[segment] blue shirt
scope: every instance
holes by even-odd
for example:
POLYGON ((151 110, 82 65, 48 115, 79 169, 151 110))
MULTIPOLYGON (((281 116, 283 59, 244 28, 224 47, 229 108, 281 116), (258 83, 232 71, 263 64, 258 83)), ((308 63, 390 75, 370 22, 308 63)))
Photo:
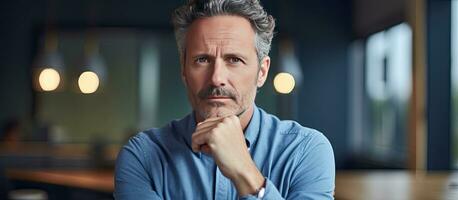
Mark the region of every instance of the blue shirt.
MULTIPOLYGON (((239 197, 235 188, 231 181, 223 175, 215 163, 212 157, 204 153, 196 153, 191 150, 191 136, 195 129, 196 123, 193 112, 183 119, 174 121, 161 128, 155 128, 142 132, 131 138, 118 155, 115 172, 115 190, 114 195, 115 199, 132 200, 152 199, 150 200, 169 199, 175 200, 182 199, 214 199, 218 200, 235 199, 258 199, 254 196, 250 195, 239 197)), ((333 199, 335 172, 334 158, 332 147, 324 135, 315 130, 303 127, 294 121, 283 121, 255 106, 253 115, 248 126, 245 131, 245 136, 250 153, 257 167, 266 179, 264 199, 274 200, 287 199, 311 199, 315 200, 326 199, 333 199)))

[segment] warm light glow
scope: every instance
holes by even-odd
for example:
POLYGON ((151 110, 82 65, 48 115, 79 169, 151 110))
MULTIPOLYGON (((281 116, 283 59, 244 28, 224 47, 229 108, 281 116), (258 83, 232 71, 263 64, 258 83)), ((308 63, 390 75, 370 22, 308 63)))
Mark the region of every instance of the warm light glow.
POLYGON ((60 81, 60 76, 58 72, 54 69, 50 68, 46 68, 41 71, 39 75, 39 84, 42 90, 47 91, 52 91, 56 89, 59 85, 60 81))
POLYGON ((288 73, 283 72, 278 74, 277 74, 274 79, 274 84, 275 90, 279 93, 285 94, 289 94, 294 88, 295 84, 295 80, 293 76, 292 75, 288 73))
POLYGON ((81 74, 78 80, 78 84, 80 89, 82 93, 87 94, 93 93, 98 89, 99 83, 99 79, 96 73, 95 73, 91 71, 86 71, 81 74))

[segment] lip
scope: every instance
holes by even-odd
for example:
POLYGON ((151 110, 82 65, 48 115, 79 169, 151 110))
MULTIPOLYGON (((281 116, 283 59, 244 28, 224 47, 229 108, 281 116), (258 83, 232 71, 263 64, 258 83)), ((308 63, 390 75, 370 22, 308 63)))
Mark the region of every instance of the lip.
POLYGON ((209 100, 219 100, 232 99, 230 97, 224 96, 210 96, 206 98, 209 100))

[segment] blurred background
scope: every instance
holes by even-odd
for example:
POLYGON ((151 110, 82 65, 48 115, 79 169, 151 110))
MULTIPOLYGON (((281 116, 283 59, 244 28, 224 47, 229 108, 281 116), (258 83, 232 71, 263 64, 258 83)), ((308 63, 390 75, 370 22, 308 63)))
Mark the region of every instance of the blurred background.
MULTIPOLYGON (((458 69, 458 0, 317 0, 311 1, 289 0, 282 1, 260 0, 264 6, 278 21, 271 53, 272 63, 268 81, 258 94, 256 102, 261 108, 284 119, 292 119, 323 132, 333 145, 337 170, 335 199, 458 199, 458 69)), ((162 126, 173 119, 181 118, 191 111, 180 77, 178 54, 170 20, 172 10, 182 4, 184 0, 155 1, 151 0, 112 1, 90 0, 71 1, 67 0, 1 0, 0 7, 0 199, 112 199, 114 162, 119 150, 129 137, 147 128, 162 126)))

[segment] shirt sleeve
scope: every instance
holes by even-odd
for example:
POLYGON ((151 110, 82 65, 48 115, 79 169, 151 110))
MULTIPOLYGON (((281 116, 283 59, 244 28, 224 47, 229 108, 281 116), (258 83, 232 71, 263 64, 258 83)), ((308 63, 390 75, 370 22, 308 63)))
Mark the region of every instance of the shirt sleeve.
MULTIPOLYGON (((279 192, 275 186, 270 180, 266 178, 265 193, 262 199, 265 200, 282 200, 284 199, 279 192)), ((239 200, 256 200, 260 199, 253 195, 247 195, 240 197, 239 200)))
MULTIPOLYGON (((291 186, 288 191, 286 198, 281 196, 280 192, 270 180, 266 178, 266 183, 265 194, 262 200, 281 200, 285 199, 290 200, 330 200, 334 199, 333 195, 335 184, 335 167, 333 150, 331 145, 325 136, 320 133, 318 133, 312 146, 303 143, 303 147, 301 152, 295 153, 298 158, 298 164, 296 168, 291 182, 291 186)), ((242 200, 255 200, 260 199, 253 195, 247 195, 238 198, 242 200)))
POLYGON ((145 163, 145 159, 144 152, 141 147, 141 138, 136 136, 129 140, 128 144, 123 147, 118 155, 116 163, 115 174, 115 187, 114 198, 118 200, 134 200, 145 199, 158 200, 163 199, 152 189, 148 174, 143 163, 145 163))
POLYGON ((335 166, 333 150, 331 145, 327 138, 322 134, 316 131, 316 136, 313 143, 315 144, 305 148, 304 153, 300 154, 300 158, 297 167, 295 171, 287 199, 327 200, 334 199, 333 195, 335 187, 335 166))

